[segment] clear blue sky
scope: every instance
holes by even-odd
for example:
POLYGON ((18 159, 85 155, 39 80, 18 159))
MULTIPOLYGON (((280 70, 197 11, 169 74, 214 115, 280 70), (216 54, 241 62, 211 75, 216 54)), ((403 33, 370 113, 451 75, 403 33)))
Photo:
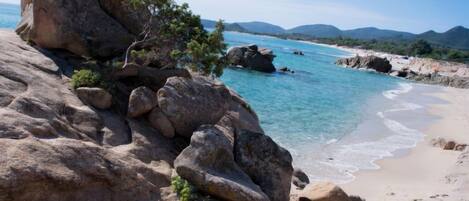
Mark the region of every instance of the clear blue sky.
POLYGON ((291 28, 298 25, 311 24, 331 24, 343 29, 347 29, 371 26, 382 28, 418 33, 430 30, 442 32, 458 25, 469 27, 469 0, 177 0, 177 2, 188 2, 194 12, 208 19, 224 19, 228 22, 259 21, 267 22, 283 26, 285 28, 291 28))
MULTIPOLYGON (((291 28, 298 25, 311 24, 331 24, 343 29, 347 29, 371 26, 382 28, 413 32, 418 33, 430 30, 441 32, 458 25, 469 27, 469 0, 175 0, 180 3, 185 2, 189 3, 193 11, 204 18, 211 19, 223 19, 229 22, 262 21, 279 25, 285 28, 291 28)), ((19 4, 19 0, 0 0, 0 2, 14 3, 19 4)))

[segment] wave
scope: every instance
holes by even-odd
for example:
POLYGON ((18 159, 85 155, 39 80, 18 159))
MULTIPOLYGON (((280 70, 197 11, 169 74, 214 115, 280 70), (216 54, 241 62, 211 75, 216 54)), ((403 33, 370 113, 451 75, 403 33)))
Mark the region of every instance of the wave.
POLYGON ((410 84, 408 83, 399 83, 400 87, 399 89, 391 90, 390 90, 383 92, 383 95, 387 98, 392 100, 396 98, 398 96, 402 94, 409 93, 413 88, 414 87, 410 84))
POLYGON ((333 144, 338 145, 331 152, 329 156, 335 160, 326 160, 320 161, 321 165, 337 169, 333 171, 341 175, 341 178, 330 173, 331 178, 327 178, 339 183, 346 183, 355 180, 354 173, 360 170, 371 170, 381 168, 375 162, 381 159, 394 156, 394 153, 399 150, 412 148, 416 146, 418 142, 422 141, 425 135, 418 130, 407 127, 403 123, 389 117, 391 113, 407 111, 412 111, 424 108, 423 106, 413 103, 407 102, 398 98, 401 95, 411 92, 413 88, 411 84, 407 83, 400 83, 398 89, 391 90, 383 92, 383 96, 387 99, 392 100, 394 107, 386 110, 376 112, 376 115, 387 130, 388 135, 379 139, 362 142, 347 144, 334 139, 326 143, 326 146, 333 144))

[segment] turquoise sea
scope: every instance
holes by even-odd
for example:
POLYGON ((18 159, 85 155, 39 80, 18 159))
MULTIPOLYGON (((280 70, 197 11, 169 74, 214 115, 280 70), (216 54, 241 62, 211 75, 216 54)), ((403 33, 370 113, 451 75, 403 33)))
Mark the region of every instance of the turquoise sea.
MULTIPOLYGON (((430 103, 427 99, 416 104, 412 95, 427 92, 424 88, 401 80, 375 73, 348 69, 337 66, 333 63, 340 57, 349 56, 351 54, 334 48, 298 41, 284 40, 270 37, 231 32, 226 32, 225 38, 229 46, 252 44, 272 49, 277 56, 274 63, 278 67, 286 66, 296 72, 294 74, 284 73, 267 74, 245 70, 227 68, 221 79, 229 86, 241 94, 251 105, 260 117, 262 126, 267 134, 291 152, 294 158, 294 165, 304 170, 312 180, 331 180, 337 182, 345 182, 353 179, 352 173, 361 169, 379 169, 373 162, 384 157, 391 156, 401 149, 413 147, 423 136, 418 130, 422 125, 420 120, 427 121, 423 108, 430 103), (294 55, 293 50, 302 50, 306 56, 294 55), (407 111, 404 116, 398 111, 407 111)), ((0 28, 13 29, 19 20, 19 6, 0 4, 0 28)))
POLYGON ((15 28, 20 19, 20 10, 18 5, 15 5, 0 3, 0 28, 6 28, 11 29, 15 28))

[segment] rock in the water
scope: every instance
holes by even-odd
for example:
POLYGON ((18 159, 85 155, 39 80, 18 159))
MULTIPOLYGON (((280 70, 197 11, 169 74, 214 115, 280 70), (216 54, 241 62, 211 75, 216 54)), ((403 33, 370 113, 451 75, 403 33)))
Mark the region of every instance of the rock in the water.
POLYGON ((297 50, 293 52, 296 56, 297 55, 304 56, 304 53, 301 51, 297 50))
POLYGON ((300 169, 295 168, 293 172, 292 181, 292 183, 296 186, 301 189, 304 189, 310 182, 308 176, 300 169))
POLYGON ((272 50, 264 48, 259 49, 256 45, 251 45, 249 46, 232 47, 228 50, 227 57, 230 64, 235 65, 242 66, 242 67, 258 71, 270 73, 277 71, 272 63, 275 57, 275 56, 272 50))
POLYGON ((150 89, 146 87, 140 87, 133 90, 129 98, 128 112, 128 116, 133 118, 138 117, 144 114, 149 112, 158 105, 156 93, 150 89))
POLYGON ((350 201, 350 199, 348 195, 339 187, 331 183, 317 183, 319 184, 312 185, 308 185, 301 193, 299 197, 299 201, 350 201))
POLYGON ((26 41, 30 41, 44 48, 63 49, 67 50, 78 55, 98 57, 107 57, 115 55, 121 55, 134 39, 134 34, 141 32, 141 28, 146 21, 142 19, 144 12, 140 11, 136 11, 129 5, 124 5, 120 3, 116 7, 116 2, 121 2, 123 1, 100 0, 65 0, 43 1, 22 0, 22 19, 17 28, 17 33, 26 41))
POLYGON ((236 162, 252 179, 254 183, 258 184, 261 188, 269 197, 271 201, 288 201, 290 192, 293 169, 292 164, 292 158, 289 152, 278 145, 269 137, 263 134, 255 133, 246 130, 242 130, 237 133, 235 141, 235 148, 234 150, 236 162))
POLYGON ((339 59, 335 64, 353 68, 359 68, 370 69, 383 73, 388 73, 392 70, 392 66, 389 61, 385 58, 382 58, 374 56, 365 56, 367 57, 355 56, 357 57, 339 59))
POLYGON ((248 175, 242 171, 240 167, 235 163, 233 153, 233 148, 228 140, 219 129, 212 126, 203 126, 192 135, 190 146, 185 149, 176 159, 174 163, 178 175, 187 180, 194 185, 200 190, 210 195, 229 201, 269 201, 269 199, 256 184, 252 182, 248 175))
POLYGON ((171 122, 175 129, 177 134, 187 137, 190 137, 195 130, 200 126, 206 124, 216 124, 228 109, 231 97, 228 90, 223 84, 213 82, 204 77, 194 76, 193 79, 188 78, 176 77, 169 78, 166 83, 165 86, 158 91, 158 101, 159 107, 165 115, 171 122))
POLYGON ((175 135, 175 130, 168 118, 163 114, 160 108, 156 107, 151 111, 151 112, 148 117, 148 121, 149 121, 153 128, 157 129, 162 135, 168 138, 173 138, 175 135))
POLYGON ((101 109, 109 109, 112 105, 112 96, 110 93, 103 89, 99 88, 94 88, 83 87, 76 89, 77 96, 86 104, 88 104, 94 107, 101 109))

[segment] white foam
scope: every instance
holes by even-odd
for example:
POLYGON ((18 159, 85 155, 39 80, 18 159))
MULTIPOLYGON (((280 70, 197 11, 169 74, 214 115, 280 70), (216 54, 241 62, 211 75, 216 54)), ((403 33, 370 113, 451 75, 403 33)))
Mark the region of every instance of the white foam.
POLYGON ((326 142, 327 145, 333 144, 339 141, 337 140, 339 139, 334 139, 336 138, 332 139, 326 142))
POLYGON ((346 183, 354 179, 353 173, 361 169, 377 169, 381 168, 374 162, 387 157, 392 157, 395 151, 415 147, 417 143, 423 140, 424 134, 417 130, 407 127, 402 123, 387 117, 389 113, 418 110, 423 108, 423 106, 398 99, 398 96, 412 91, 413 87, 411 84, 405 83, 400 83, 398 89, 383 92, 383 95, 387 98, 394 101, 393 108, 386 110, 377 112, 376 114, 382 121, 383 125, 387 128, 390 135, 377 140, 348 144, 341 144, 339 140, 333 139, 326 143, 328 146, 331 142, 339 144, 339 146, 328 155, 335 160, 331 161, 321 161, 320 164, 324 165, 337 170, 327 170, 331 172, 341 173, 342 178, 331 174, 327 176, 333 176, 332 181, 340 183, 346 183))
POLYGON ((402 94, 409 93, 413 88, 413 86, 411 84, 407 83, 399 83, 400 87, 398 88, 400 89, 390 90, 383 92, 383 95, 387 98, 392 100, 396 98, 398 96, 402 94))

